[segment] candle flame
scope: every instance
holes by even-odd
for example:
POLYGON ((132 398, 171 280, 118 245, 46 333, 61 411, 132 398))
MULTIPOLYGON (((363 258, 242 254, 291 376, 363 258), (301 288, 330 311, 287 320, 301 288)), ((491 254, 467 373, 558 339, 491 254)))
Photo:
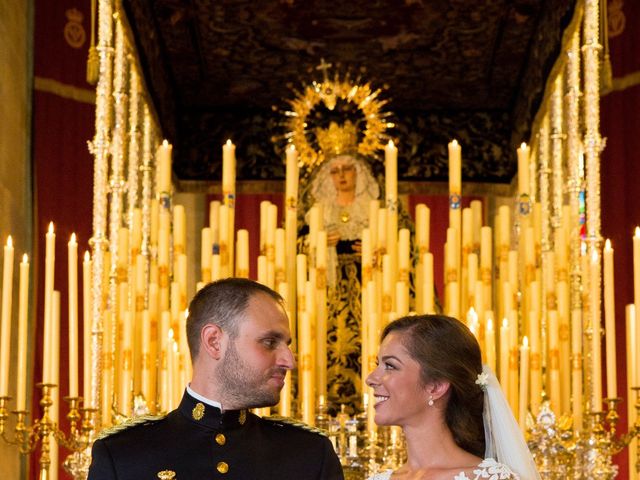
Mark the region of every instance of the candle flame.
POLYGON ((7 241, 6 246, 10 248, 14 247, 13 246, 13 243, 11 235, 10 234, 7 238, 7 241))
POLYGON ((174 353, 178 353, 178 346, 177 342, 173 341, 173 342, 172 346, 173 350, 174 353))
POLYGON ((591 254, 591 259, 592 263, 597 263, 599 260, 599 254, 597 250, 593 250, 591 254))
POLYGON ((174 338, 174 333, 172 328, 169 328, 168 333, 168 339, 171 340, 174 338))
POLYGON ((169 147, 169 143, 168 143, 167 139, 164 139, 162 143, 162 146, 166 148, 169 147))
POLYGON ((605 244, 605 250, 612 250, 611 243, 610 239, 606 239, 605 244))
POLYGON ((638 225, 635 230, 635 237, 636 237, 640 238, 640 228, 638 225))
POLYGON ((28 255, 25 253, 22 258, 22 263, 27 264, 28 262, 28 255))
POLYGON ((522 150, 526 150, 528 148, 526 143, 524 142, 522 142, 520 148, 522 150))
POLYGON ((394 143, 393 140, 390 139, 388 143, 389 148, 390 147, 394 147, 394 143))
POLYGON ((296 150, 295 145, 293 144, 291 144, 287 147, 289 151, 293 151, 292 152, 296 150))
POLYGON ((74 244, 77 243, 76 238, 76 234, 74 233, 73 232, 70 239, 70 243, 74 244))
POLYGON ((487 321, 487 330, 493 330, 493 320, 490 318, 488 318, 487 321))
POLYGON ((48 232, 49 234, 53 234, 54 232, 54 227, 53 222, 50 222, 48 228, 48 232))
POLYGON ((86 252, 85 250, 84 256, 84 260, 85 262, 89 262, 91 258, 90 256, 90 252, 87 250, 86 252))
POLYGON ((459 146, 458 145, 457 139, 453 139, 451 142, 451 145, 455 147, 455 146, 459 146))
POLYGON ((229 139, 227 139, 226 144, 226 145, 230 146, 233 145, 232 141, 229 139))
POLYGON ((504 318, 502 324, 503 328, 507 329, 509 324, 508 323, 508 319, 506 318, 504 318))
POLYGON ((529 344, 529 341, 527 336, 524 336, 523 339, 522 346, 526 348, 528 348, 529 344))

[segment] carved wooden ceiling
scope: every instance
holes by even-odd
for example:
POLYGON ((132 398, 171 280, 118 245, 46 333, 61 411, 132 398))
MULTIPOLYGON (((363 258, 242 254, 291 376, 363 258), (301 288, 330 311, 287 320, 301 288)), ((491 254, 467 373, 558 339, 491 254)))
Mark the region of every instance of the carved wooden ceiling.
POLYGON ((229 137, 237 144, 239 179, 282 178, 282 114, 295 89, 323 75, 316 68, 323 57, 339 72, 360 75, 375 86, 385 88, 398 127, 392 134, 400 143, 399 172, 401 179, 446 180, 446 142, 455 136, 463 145, 463 179, 475 181, 509 182, 515 173, 514 146, 529 136, 529 126, 540 101, 546 77, 559 52, 562 32, 572 16, 575 0, 447 0, 368 0, 328 1, 278 0, 122 0, 138 49, 146 80, 166 135, 175 144, 174 173, 181 179, 215 180, 220 178, 221 144, 229 137))

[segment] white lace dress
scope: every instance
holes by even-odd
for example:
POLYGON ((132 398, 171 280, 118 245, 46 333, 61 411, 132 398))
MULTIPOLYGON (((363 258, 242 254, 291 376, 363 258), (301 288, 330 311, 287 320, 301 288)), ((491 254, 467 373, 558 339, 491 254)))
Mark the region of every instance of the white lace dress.
MULTIPOLYGON (((479 480, 483 479, 496 480, 520 480, 520 477, 516 474, 507 466, 498 462, 490 457, 482 461, 473 472, 472 476, 470 478, 466 473, 462 472, 454 476, 452 480, 479 480)), ((393 472, 392 470, 387 470, 387 471, 373 475, 367 480, 389 480, 393 472)))

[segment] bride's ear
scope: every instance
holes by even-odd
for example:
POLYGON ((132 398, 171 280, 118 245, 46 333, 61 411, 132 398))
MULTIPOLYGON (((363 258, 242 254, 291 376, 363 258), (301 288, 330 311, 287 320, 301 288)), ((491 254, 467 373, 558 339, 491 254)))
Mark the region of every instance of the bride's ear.
POLYGON ((449 392, 450 387, 450 383, 447 381, 437 381, 429 383, 426 387, 426 392, 428 396, 434 400, 438 400, 444 396, 449 392))

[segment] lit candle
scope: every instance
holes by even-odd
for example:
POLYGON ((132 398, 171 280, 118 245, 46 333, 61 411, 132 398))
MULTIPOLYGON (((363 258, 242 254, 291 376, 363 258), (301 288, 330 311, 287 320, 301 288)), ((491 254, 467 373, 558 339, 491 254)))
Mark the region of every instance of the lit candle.
POLYGON ((461 193, 461 146, 455 139, 448 143, 449 165, 449 193, 460 195, 461 193))
POLYGON ((526 143, 523 142, 517 150, 518 168, 518 191, 520 195, 528 194, 530 189, 529 184, 529 154, 530 150, 526 143))
POLYGON ((526 431, 526 418, 528 403, 529 359, 529 352, 528 339, 525 335, 523 339, 522 345, 520 349, 520 373, 519 377, 520 381, 519 396, 519 415, 518 419, 522 431, 526 431))
POLYGON ((18 328, 18 355, 17 378, 17 399, 16 406, 18 411, 26 411, 26 400, 27 360, 27 330, 28 326, 29 276, 29 264, 27 255, 24 253, 20 267, 19 290, 19 305, 18 328))
POLYGON ((235 152, 236 148, 229 138, 222 147, 223 151, 223 160, 222 164, 223 168, 223 174, 222 183, 223 193, 228 193, 236 189, 234 188, 235 178, 235 152))
POLYGON ((46 235, 45 266, 44 312, 43 361, 43 383, 52 383, 52 377, 53 373, 51 369, 53 355, 51 341, 53 334, 52 304, 53 300, 54 280, 55 250, 55 236, 53 223, 51 221, 46 235))
POLYGON ((171 189, 171 167, 172 145, 165 139, 158 149, 156 158, 157 164, 157 177, 156 181, 157 193, 169 193, 171 189))
POLYGON ((91 260, 89 251, 85 251, 83 262, 83 354, 83 388, 84 406, 88 407, 92 406, 91 391, 91 343, 92 332, 91 303, 91 260))
POLYGON ((606 239, 603 257, 604 263, 604 300, 605 322, 606 354, 607 386, 607 396, 610 398, 617 398, 616 360, 615 325, 614 274, 613 250, 609 239, 606 239))
POLYGON ((395 213, 395 203, 397 200, 397 160, 398 150, 393 141, 389 140, 388 144, 384 147, 385 153, 385 181, 387 208, 393 208, 395 213))
MULTIPOLYGON (((78 246, 75 233, 72 233, 68 246, 68 325, 68 329, 69 393, 69 397, 78 397, 78 391, 78 306, 77 249, 78 246)), ((127 252, 122 252, 125 256, 127 252)))
POLYGON ((298 178, 299 174, 298 159, 298 154, 293 143, 287 147, 286 152, 286 207, 290 209, 296 207, 298 192, 298 178))
POLYGON ((8 396, 9 372, 11 337, 11 316, 13 281, 13 271, 14 249, 11 236, 8 236, 6 244, 4 248, 2 295, 2 299, 0 341, 0 351, 2 355, 0 361, 0 397, 8 396))

